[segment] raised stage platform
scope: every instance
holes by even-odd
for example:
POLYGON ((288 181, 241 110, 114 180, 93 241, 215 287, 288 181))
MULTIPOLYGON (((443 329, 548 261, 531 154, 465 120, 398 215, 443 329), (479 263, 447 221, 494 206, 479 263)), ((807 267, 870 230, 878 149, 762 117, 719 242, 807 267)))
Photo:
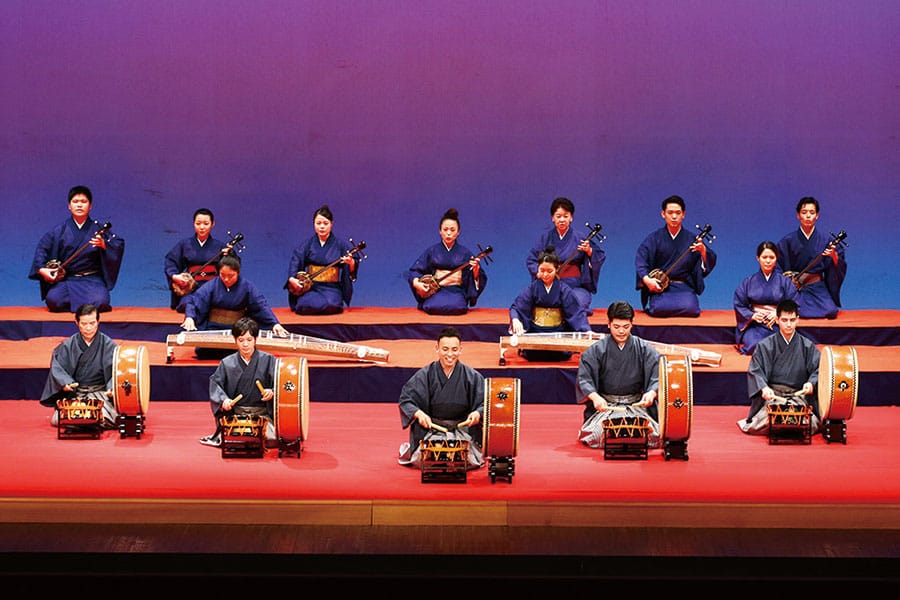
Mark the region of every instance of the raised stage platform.
MULTIPOLYGON (((506 310, 478 308, 463 316, 440 318, 409 308, 364 307, 347 309, 343 314, 327 316, 299 316, 286 309, 274 309, 282 323, 290 332, 334 341, 372 346, 390 351, 390 359, 385 365, 310 356, 310 399, 318 402, 396 402, 400 388, 415 370, 434 358, 434 338, 446 324, 459 328, 464 337, 463 360, 489 377, 519 377, 522 381, 522 404, 568 404, 574 401, 574 379, 577 371, 578 355, 563 363, 529 363, 507 350, 505 366, 500 364, 500 337, 508 335, 506 310)), ((802 332, 821 345, 853 345, 858 351, 860 373, 858 390, 860 406, 897 405, 900 386, 900 311, 843 311, 836 320, 801 321, 802 332)), ((168 309, 125 307, 101 315, 101 329, 116 340, 145 343, 150 356, 151 401, 192 401, 208 399, 208 379, 217 362, 195 359, 193 347, 174 348, 174 362, 167 363, 166 337, 179 333, 181 316, 168 309)), ((635 333, 651 341, 692 347, 722 355, 719 367, 698 366, 694 368, 694 400, 696 405, 722 405, 745 404, 746 372, 750 360, 733 349, 734 314, 729 311, 707 311, 697 319, 653 319, 639 312, 635 320, 635 333)), ((32 399, 40 396, 53 347, 76 330, 69 313, 50 313, 39 307, 0 307, 0 353, 6 358, 0 372, 0 399, 32 399)), ((590 318, 594 331, 607 332, 605 316, 598 311, 590 318)))

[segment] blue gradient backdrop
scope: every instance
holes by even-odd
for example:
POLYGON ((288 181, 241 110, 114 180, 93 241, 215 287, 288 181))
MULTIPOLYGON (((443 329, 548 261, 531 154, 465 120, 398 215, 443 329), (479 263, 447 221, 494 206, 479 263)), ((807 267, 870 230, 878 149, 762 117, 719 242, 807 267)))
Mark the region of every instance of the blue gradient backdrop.
POLYGON ((619 298, 638 303, 633 271, 634 251, 646 233, 662 224, 658 203, 675 192, 687 198, 687 225, 712 223, 720 260, 700 304, 707 309, 729 309, 736 284, 756 268, 754 247, 797 227, 794 205, 801 196, 814 195, 823 203, 821 227, 849 232, 844 308, 897 308, 898 279, 884 268, 898 257, 897 227, 900 192, 900 3, 895 1, 767 0, 593 1, 247 1, 225 0, 87 1, 5 0, 0 7, 0 174, 7 259, 0 267, 3 306, 40 305, 38 285, 25 279, 38 237, 67 215, 65 192, 76 183, 94 189, 94 218, 110 221, 127 243, 123 272, 113 295, 113 306, 168 306, 161 258, 177 240, 190 234, 192 210, 203 205, 216 211, 218 236, 229 230, 245 233, 244 271, 276 306, 287 306, 283 286, 291 249, 311 232, 312 211, 324 202, 333 207, 336 233, 369 245, 353 301, 356 306, 410 306, 412 301, 402 275, 425 246, 436 241, 439 216, 450 206, 461 210, 463 244, 495 247, 482 307, 506 307, 528 280, 523 259, 540 230, 549 225, 549 203, 558 195, 576 202, 576 223, 601 222, 607 255, 595 307, 619 298))

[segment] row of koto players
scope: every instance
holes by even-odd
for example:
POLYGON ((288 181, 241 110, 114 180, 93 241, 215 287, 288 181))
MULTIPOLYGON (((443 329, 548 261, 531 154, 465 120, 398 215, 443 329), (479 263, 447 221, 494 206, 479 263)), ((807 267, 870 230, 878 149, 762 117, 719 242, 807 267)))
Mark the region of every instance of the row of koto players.
MULTIPOLYGON (((735 291, 736 349, 752 356, 749 372, 750 413, 737 424, 745 433, 767 433, 771 403, 809 405, 808 430, 819 431, 818 406, 810 401, 817 387, 820 353, 810 339, 796 333, 797 318, 835 318, 840 304, 840 289, 846 274, 843 233, 830 237, 815 227, 820 208, 815 198, 804 198, 796 205, 800 227, 776 243, 765 241, 756 249, 760 270, 743 280, 735 291)), ((278 438, 272 427, 274 357, 255 346, 261 326, 276 336, 288 335, 257 288, 240 274, 240 234, 224 242, 211 237, 215 217, 205 208, 194 213, 194 235, 179 242, 164 258, 172 309, 184 314, 183 330, 233 330, 236 349, 222 359, 209 384, 217 430, 200 441, 220 447, 224 414, 268 415, 267 438, 272 446, 278 438)), ((40 282, 42 298, 51 311, 74 311, 79 331, 56 349, 41 403, 56 408, 60 398, 100 394, 106 422, 113 428, 117 420, 111 382, 115 344, 99 330, 99 314, 110 309, 110 296, 124 256, 124 240, 89 217, 93 198, 88 188, 76 185, 68 194, 70 217, 40 239, 29 277, 40 282)), ((602 448, 610 430, 609 421, 628 423, 628 417, 639 419, 649 448, 661 445, 658 410, 660 352, 654 344, 630 334, 635 310, 626 302, 615 302, 608 307, 609 336, 601 336, 581 354, 576 396, 585 406, 580 442, 602 448)), ((552 225, 537 241, 526 262, 534 278, 510 307, 510 333, 516 336, 562 332, 590 332, 591 299, 605 258, 599 224, 579 238, 572 226, 575 208, 570 199, 556 198, 550 206, 552 225)), ((485 378, 458 360, 462 341, 457 330, 448 327, 436 342, 437 360, 420 370, 404 385, 400 399, 402 424, 410 429, 410 441, 401 448, 400 464, 421 464, 421 450, 432 437, 469 441, 466 460, 472 468, 485 464, 480 448, 485 392, 485 378)), ((704 281, 717 264, 709 224, 693 235, 682 228, 686 203, 674 195, 660 205, 664 226, 648 235, 636 252, 637 282, 643 310, 654 317, 699 316, 704 281)), ((365 244, 353 245, 332 235, 333 214, 323 205, 313 215, 314 234, 293 251, 285 285, 292 310, 300 314, 336 314, 350 303, 365 244)), ((481 262, 489 260, 490 247, 475 254, 457 242, 460 230, 458 212, 451 208, 440 218, 440 241, 422 253, 409 270, 409 284, 419 308, 428 314, 461 315, 474 305, 488 282, 481 262)), ((569 359, 570 352, 519 351, 527 360, 569 359)))

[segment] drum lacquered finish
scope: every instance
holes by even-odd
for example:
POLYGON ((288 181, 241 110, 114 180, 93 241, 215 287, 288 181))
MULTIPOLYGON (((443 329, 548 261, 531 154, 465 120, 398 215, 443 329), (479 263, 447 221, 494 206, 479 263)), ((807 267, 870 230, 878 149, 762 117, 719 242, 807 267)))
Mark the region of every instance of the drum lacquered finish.
POLYGON ((517 378, 486 378, 485 387, 482 449, 484 456, 514 457, 517 455, 521 389, 521 381, 517 378))
POLYGON ((818 397, 819 416, 823 420, 848 420, 853 417, 857 402, 858 363, 856 349, 851 346, 827 346, 822 349, 819 366, 818 397))
POLYGON ((660 434, 661 440, 678 442, 685 441, 690 437, 692 418, 693 394, 691 360, 686 356, 661 355, 659 363, 659 400, 658 405, 660 434))
POLYGON ((274 390, 274 421, 276 434, 280 440, 287 442, 307 441, 309 421, 309 403, 308 372, 307 358, 303 357, 283 357, 276 359, 274 390))
POLYGON ((117 412, 121 415, 129 416, 146 415, 149 409, 150 393, 150 374, 149 355, 146 346, 124 344, 116 347, 113 360, 114 368, 114 399, 117 412))

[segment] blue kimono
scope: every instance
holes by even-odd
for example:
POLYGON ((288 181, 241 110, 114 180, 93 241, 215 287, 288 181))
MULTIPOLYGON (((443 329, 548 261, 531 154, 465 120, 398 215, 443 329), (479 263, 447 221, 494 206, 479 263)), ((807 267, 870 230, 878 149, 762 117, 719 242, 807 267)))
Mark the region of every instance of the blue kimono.
MULTIPOLYGON (((517 297, 510 308, 510 319, 517 319, 521 321, 527 333, 535 333, 569 331, 588 332, 590 328, 585 307, 579 300, 573 288, 557 280, 552 283, 549 292, 541 280, 534 279, 517 297), (539 307, 561 309, 563 321, 559 326, 541 326, 533 322, 534 309, 539 307)), ((531 350, 523 349, 520 354, 528 360, 537 361, 553 361, 566 360, 571 357, 571 352, 562 352, 543 350, 531 350)))
POLYGON ((768 279, 759 271, 746 278, 739 284, 734 293, 733 304, 737 324, 735 332, 737 348, 741 354, 748 355, 752 354, 758 342, 778 331, 777 323, 773 325, 771 329, 762 323, 752 320, 754 305, 766 305, 775 306, 781 301, 785 299, 797 300, 797 290, 793 283, 776 267, 768 279))
MULTIPOLYGON (((166 285, 171 288, 171 276, 189 271, 192 267, 198 268, 212 260, 212 264, 205 268, 203 274, 192 274, 196 283, 195 291, 208 281, 216 277, 216 269, 215 260, 227 244, 210 236, 202 246, 195 235, 180 241, 167 253, 164 259, 164 269, 166 277, 166 285)), ((171 291, 170 306, 179 313, 185 312, 189 294, 179 296, 171 291)))
POLYGON ((660 293, 650 293, 644 285, 642 279, 654 269, 667 270, 695 240, 696 236, 682 228, 674 238, 670 234, 667 227, 663 226, 646 237, 638 249, 635 261, 636 271, 636 289, 640 290, 642 307, 648 315, 656 317, 698 317, 700 313, 699 297, 705 289, 705 278, 714 270, 717 260, 716 253, 707 245, 705 264, 699 252, 689 252, 669 275, 669 286, 660 293))
MULTIPOLYGON (((798 300, 800 318, 836 318, 841 305, 840 294, 847 270, 843 247, 839 244, 836 249, 839 259, 836 266, 831 257, 822 257, 807 273, 820 280, 804 286, 799 292, 798 300)), ((832 238, 816 227, 808 240, 798 226, 798 229, 782 238, 778 243, 778 263, 782 271, 802 271, 818 256, 824 251, 832 238)))
MULTIPOLYGON (((288 298, 290 309, 299 314, 334 314, 342 312, 344 305, 350 306, 353 292, 353 284, 356 280, 360 262, 359 256, 353 254, 354 268, 351 272, 350 266, 342 262, 332 267, 337 270, 337 281, 313 281, 313 287, 298 297, 289 291, 288 298)), ((353 245, 330 234, 325 243, 321 245, 318 236, 314 235, 295 248, 292 254, 288 270, 288 278, 295 277, 300 270, 309 273, 340 259, 353 249, 353 245)))
POLYGON ((526 261, 526 266, 532 278, 536 277, 538 266, 538 257, 548 246, 552 246, 560 261, 564 262, 574 255, 565 272, 560 274, 560 281, 573 290, 579 302, 589 313, 592 297, 597 291, 597 287, 600 271, 605 261, 605 253, 600 247, 599 242, 596 236, 589 241, 593 252, 589 258, 586 253, 577 250, 581 241, 586 235, 581 237, 570 227, 564 236, 560 237, 555 227, 550 227, 538 240, 531 249, 526 261))
POLYGON ((436 270, 450 271, 470 261, 475 255, 467 248, 457 243, 449 250, 441 241, 426 250, 409 269, 407 276, 409 286, 419 309, 429 314, 440 315, 456 315, 465 314, 469 307, 474 307, 487 282, 485 270, 481 267, 477 281, 473 276, 471 268, 467 267, 461 271, 462 285, 444 285, 431 297, 422 300, 413 287, 413 280, 426 275, 433 275, 436 270))
POLYGON ((231 329, 233 322, 225 323, 210 321, 210 312, 214 309, 242 312, 244 316, 252 317, 263 328, 272 328, 278 321, 264 296, 254 285, 243 277, 239 277, 237 283, 230 288, 226 288, 220 277, 216 277, 188 296, 189 300, 186 307, 185 316, 192 319, 198 330, 231 329))
POLYGON ((231 412, 236 415, 254 415, 266 418, 266 435, 267 440, 276 440, 274 424, 274 400, 264 401, 256 383, 258 381, 265 389, 272 389, 274 385, 276 359, 273 355, 256 349, 248 364, 244 361, 239 352, 235 352, 224 357, 210 378, 209 383, 210 406, 218 429, 220 425, 219 417, 228 414, 221 410, 224 401, 242 395, 240 401, 233 407, 231 412))
POLYGON ((82 304, 94 304, 101 312, 111 310, 110 293, 117 281, 124 253, 125 239, 106 232, 106 250, 88 245, 66 268, 65 278, 55 283, 47 283, 37 272, 51 260, 65 261, 86 244, 100 230, 100 224, 89 218, 79 230, 73 218, 69 218, 43 236, 37 246, 28 278, 40 281, 41 297, 51 312, 75 312, 82 304))

